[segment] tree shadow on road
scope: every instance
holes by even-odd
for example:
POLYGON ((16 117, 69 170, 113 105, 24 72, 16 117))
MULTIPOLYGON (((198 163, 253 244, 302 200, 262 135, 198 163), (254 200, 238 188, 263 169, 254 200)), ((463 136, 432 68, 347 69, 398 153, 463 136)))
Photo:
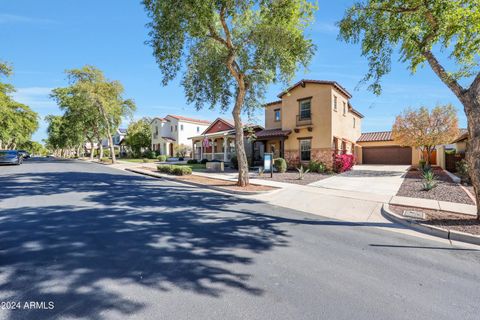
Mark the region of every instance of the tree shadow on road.
POLYGON ((114 312, 121 315, 133 315, 147 307, 146 301, 159 301, 161 293, 178 289, 212 297, 219 297, 227 291, 239 291, 252 295, 263 295, 263 288, 254 285, 248 269, 257 255, 289 245, 288 227, 293 224, 354 226, 359 224, 326 220, 316 220, 305 214, 294 219, 273 210, 279 209, 259 202, 168 182, 160 184, 158 180, 118 171, 110 172, 42 172, 11 175, 0 184, 0 301, 55 301, 55 309, 47 311, 12 311, 9 318, 23 319, 53 316, 103 318, 102 312, 114 312), (58 199, 62 194, 69 199, 58 199))

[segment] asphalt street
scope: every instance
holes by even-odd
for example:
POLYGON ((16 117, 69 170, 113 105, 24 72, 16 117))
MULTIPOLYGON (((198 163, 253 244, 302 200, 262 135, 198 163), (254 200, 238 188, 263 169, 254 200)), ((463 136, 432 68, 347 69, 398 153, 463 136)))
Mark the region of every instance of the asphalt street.
POLYGON ((0 166, 0 319, 437 319, 480 319, 480 250, 447 246, 438 242, 378 229, 378 224, 363 225, 327 219, 246 199, 133 174, 101 165, 78 161, 33 159, 20 166, 0 166))

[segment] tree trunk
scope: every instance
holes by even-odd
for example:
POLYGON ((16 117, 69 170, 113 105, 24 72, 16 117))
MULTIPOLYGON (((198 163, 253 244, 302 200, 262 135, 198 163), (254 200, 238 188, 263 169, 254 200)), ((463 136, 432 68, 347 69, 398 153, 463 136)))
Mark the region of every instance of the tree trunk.
POLYGON ((89 140, 90 144, 90 161, 93 161, 94 157, 94 145, 93 140, 89 140))
POLYGON ((469 99, 464 103, 465 111, 467 118, 469 139, 468 137, 467 144, 466 159, 469 166, 470 176, 474 190, 477 206, 477 219, 480 220, 480 96, 469 92, 469 99))
POLYGON ((244 187, 249 184, 248 167, 248 163, 244 145, 244 141, 243 126, 241 119, 241 112, 244 101, 246 90, 244 86, 240 85, 237 92, 235 104, 232 113, 234 119, 235 129, 235 142, 236 154, 238 162, 238 180, 237 185, 244 187))
POLYGON ((111 154, 112 163, 116 163, 115 149, 114 147, 112 135, 109 133, 108 132, 108 137, 110 148, 110 156, 111 154))
POLYGON ((99 139, 98 145, 99 151, 98 160, 99 158, 100 162, 103 157, 103 147, 101 139, 99 139))

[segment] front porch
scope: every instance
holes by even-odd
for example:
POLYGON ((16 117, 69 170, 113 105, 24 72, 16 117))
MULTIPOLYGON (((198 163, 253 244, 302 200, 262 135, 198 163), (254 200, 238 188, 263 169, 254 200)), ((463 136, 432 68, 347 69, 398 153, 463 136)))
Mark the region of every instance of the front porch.
POLYGON ((208 134, 201 136, 192 138, 192 149, 193 151, 192 158, 201 161, 202 159, 206 159, 210 161, 216 160, 219 161, 229 162, 234 154, 235 156, 235 138, 233 134, 222 132, 215 134, 208 134))
POLYGON ((263 130, 256 133, 256 139, 254 143, 252 143, 252 155, 251 162, 253 166, 263 165, 264 153, 272 153, 274 158, 285 158, 284 145, 286 140, 291 132, 291 130, 272 129, 268 130, 263 130))

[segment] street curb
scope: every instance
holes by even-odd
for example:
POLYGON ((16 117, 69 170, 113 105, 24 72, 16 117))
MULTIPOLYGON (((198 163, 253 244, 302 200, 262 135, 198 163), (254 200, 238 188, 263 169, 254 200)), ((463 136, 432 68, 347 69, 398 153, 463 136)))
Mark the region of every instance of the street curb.
POLYGON ((381 210, 382 215, 389 220, 398 223, 414 230, 434 236, 449 240, 459 241, 476 245, 480 245, 480 236, 478 236, 458 231, 446 229, 425 224, 420 223, 415 220, 403 217, 391 211, 388 204, 384 203, 381 210))
POLYGON ((178 183, 209 189, 220 192, 232 195, 232 194, 237 195, 253 195, 266 194, 275 191, 279 188, 269 191, 243 191, 231 190, 219 187, 206 185, 194 182, 176 179, 167 175, 159 174, 152 172, 148 172, 140 170, 133 168, 125 168, 126 171, 128 171, 156 178, 160 178, 178 183))

